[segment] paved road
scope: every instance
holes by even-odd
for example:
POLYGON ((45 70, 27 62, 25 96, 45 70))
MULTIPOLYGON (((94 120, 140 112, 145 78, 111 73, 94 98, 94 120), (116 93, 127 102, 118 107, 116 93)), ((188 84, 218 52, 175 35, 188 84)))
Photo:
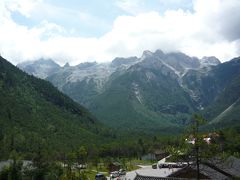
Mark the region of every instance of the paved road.
MULTIPOLYGON (((166 177, 172 173, 177 171, 181 169, 182 168, 159 168, 157 164, 157 169, 153 169, 151 165, 149 166, 140 166, 139 164, 140 169, 133 171, 127 172, 126 176, 119 179, 124 180, 134 180, 135 176, 136 178, 136 173, 140 175, 146 176, 159 177, 166 177)), ((161 159, 163 160, 158 161, 158 163, 156 164, 166 163, 166 158, 161 159)))
MULTIPOLYGON (((165 177, 169 175, 174 172, 178 171, 178 170, 182 168, 159 168, 157 164, 157 169, 152 169, 152 166, 140 166, 139 165, 140 169, 134 171, 128 172, 127 171, 126 178, 128 180, 132 180, 136 177, 136 173, 140 175, 146 176, 159 177, 165 177)), ((164 158, 157 162, 159 163, 156 164, 166 163, 166 158, 164 158)))
POLYGON ((126 176, 126 180, 133 180, 136 176, 136 172, 134 171, 129 171, 131 172, 127 172, 126 176))
POLYGON ((150 166, 146 167, 144 167, 135 171, 128 172, 126 176, 126 179, 128 180, 132 180, 136 177, 136 173, 140 175, 146 176, 159 177, 165 177, 169 175, 174 172, 178 171, 181 168, 173 168, 169 169, 169 168, 156 169, 152 169, 152 167, 150 166))

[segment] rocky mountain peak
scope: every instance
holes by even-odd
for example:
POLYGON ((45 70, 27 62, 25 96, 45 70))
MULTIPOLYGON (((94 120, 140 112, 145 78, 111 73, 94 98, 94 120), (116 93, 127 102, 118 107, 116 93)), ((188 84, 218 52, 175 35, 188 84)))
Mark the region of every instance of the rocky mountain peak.
POLYGON ((156 56, 163 57, 165 55, 163 51, 159 49, 155 51, 154 54, 156 56))
POLYGON ((214 56, 208 56, 210 57, 204 56, 201 60, 200 58, 201 65, 206 66, 212 65, 216 65, 221 64, 220 60, 218 59, 214 56))
POLYGON ((153 53, 151 51, 147 50, 145 50, 142 55, 140 59, 142 60, 153 56, 153 53))
POLYGON ((117 66, 126 65, 134 63, 138 61, 138 58, 135 56, 126 58, 119 57, 115 58, 112 62, 111 65, 115 67, 117 66))
POLYGON ((66 68, 70 67, 69 63, 68 62, 62 67, 66 68))
POLYGON ((77 66, 79 69, 83 69, 88 68, 92 66, 97 65, 97 64, 96 60, 95 62, 86 62, 78 64, 77 66))
POLYGON ((17 68, 18 67, 29 74, 36 76, 40 78, 44 79, 51 74, 54 73, 60 69, 61 67, 51 59, 45 59, 41 58, 41 59, 34 61, 28 61, 21 63, 17 64, 17 68))

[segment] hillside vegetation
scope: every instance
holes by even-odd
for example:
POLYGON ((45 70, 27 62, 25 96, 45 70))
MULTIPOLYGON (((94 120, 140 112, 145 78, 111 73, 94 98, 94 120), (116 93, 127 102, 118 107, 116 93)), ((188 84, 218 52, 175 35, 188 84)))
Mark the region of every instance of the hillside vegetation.
POLYGON ((1 57, 0 58, 0 127, 1 125, 0 132, 1 156, 5 156, 14 148, 21 152, 29 152, 36 148, 41 144, 47 144, 48 148, 59 151, 63 151, 75 148, 81 145, 87 145, 96 144, 98 140, 103 138, 103 133, 105 133, 105 137, 110 136, 107 129, 104 130, 103 126, 84 108, 62 93, 58 91, 55 87, 48 82, 26 74, 11 64, 1 57))

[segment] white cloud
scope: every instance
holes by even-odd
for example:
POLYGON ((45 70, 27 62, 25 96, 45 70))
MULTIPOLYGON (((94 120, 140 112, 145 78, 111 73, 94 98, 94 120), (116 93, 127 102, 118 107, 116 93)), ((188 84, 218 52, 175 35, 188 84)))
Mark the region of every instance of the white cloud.
POLYGON ((18 11, 19 12, 23 15, 27 17, 30 17, 30 15, 33 9, 36 5, 42 1, 43 0, 1 0, 0 4, 1 12, 0 14, 10 16, 10 12, 18 11))
POLYGON ((225 4, 221 1, 212 2, 212 4, 208 4, 208 1, 200 0, 195 2, 195 12, 179 10, 175 11, 166 11, 163 17, 156 12, 152 12, 141 14, 134 16, 122 16, 117 18, 114 24, 112 31, 104 37, 113 43, 109 47, 109 52, 118 56, 140 55, 142 51, 148 49, 152 50, 161 49, 165 51, 182 51, 190 55, 201 57, 207 55, 215 55, 223 61, 229 60, 231 58, 239 55, 238 53, 239 37, 231 40, 228 37, 234 30, 224 34, 225 29, 231 29, 236 26, 239 22, 236 17, 229 24, 229 20, 225 23, 225 19, 231 18, 230 9, 233 5, 237 6, 236 11, 232 11, 235 15, 240 14, 237 10, 240 6, 234 1, 225 1, 225 4), (223 26, 228 23, 227 27, 223 26))
MULTIPOLYGON (((56 59, 59 63, 63 64, 67 61, 74 65, 87 60, 109 61, 118 56, 131 56, 135 55, 140 56, 143 50, 152 50, 161 49, 166 52, 173 51, 181 51, 192 56, 198 56, 198 57, 214 55, 224 61, 240 55, 240 35, 238 31, 240 28, 240 1, 236 0, 214 0, 210 1, 206 0, 194 0, 194 12, 180 10, 168 10, 162 16, 157 12, 149 12, 128 16, 120 16, 115 19, 112 30, 101 37, 97 38, 71 37, 62 35, 67 33, 65 28, 56 24, 47 21, 43 21, 36 27, 30 28, 16 24, 12 19, 10 15, 14 8, 6 8, 6 4, 1 1, 0 6, 1 13, 0 14, 0 50, 1 54, 15 64, 21 61, 43 57, 56 59)), ((28 8, 22 5, 17 7, 19 12, 26 16, 31 16, 31 9, 33 5, 27 5, 28 8)), ((28 0, 27 0, 30 4, 34 1, 28 0)), ((19 1, 15 0, 15 3, 19 1)))
POLYGON ((72 26, 72 30, 78 29, 81 24, 83 24, 89 27, 102 29, 107 28, 108 28, 108 23, 104 20, 96 16, 91 14, 82 8, 76 9, 72 9, 61 6, 57 6, 48 3, 42 2, 43 3, 39 3, 35 6, 33 14, 35 19, 47 18, 48 21, 52 21, 60 23, 66 26, 66 30, 70 28, 67 26, 72 26))
POLYGON ((144 1, 142 0, 117 0, 116 3, 117 6, 124 11, 126 11, 128 13, 135 15, 145 10, 143 9, 144 5, 144 1))

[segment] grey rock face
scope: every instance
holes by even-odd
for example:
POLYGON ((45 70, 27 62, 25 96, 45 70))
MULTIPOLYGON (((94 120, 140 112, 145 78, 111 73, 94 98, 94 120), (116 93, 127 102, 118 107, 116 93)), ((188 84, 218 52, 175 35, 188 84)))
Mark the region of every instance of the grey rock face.
POLYGON ((217 58, 213 56, 207 57, 206 56, 201 59, 200 60, 201 65, 204 66, 211 66, 209 65, 214 66, 215 66, 219 64, 220 64, 222 63, 218 60, 220 59, 217 59, 217 58))
POLYGON ((41 60, 33 61, 29 61, 18 64, 17 67, 18 67, 29 74, 33 75, 40 78, 44 79, 54 73, 58 71, 61 67, 56 63, 53 60, 49 59, 39 59, 41 60))

